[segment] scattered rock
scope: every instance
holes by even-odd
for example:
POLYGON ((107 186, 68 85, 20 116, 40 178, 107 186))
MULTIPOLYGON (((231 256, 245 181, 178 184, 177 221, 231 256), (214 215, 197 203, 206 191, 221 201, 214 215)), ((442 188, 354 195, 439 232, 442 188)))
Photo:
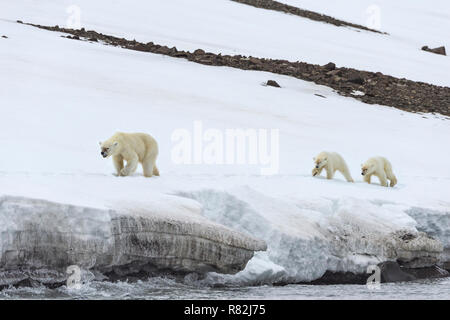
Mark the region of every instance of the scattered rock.
POLYGON ((337 76, 341 77, 343 74, 342 70, 338 69, 334 69, 336 70, 329 71, 325 74, 333 76, 337 76))
POLYGON ((276 88, 281 88, 281 87, 276 81, 272 80, 268 80, 266 84, 267 86, 278 87, 276 88))
POLYGON ((24 21, 18 20, 15 22, 22 24, 24 23, 22 22, 24 21))
POLYGON ((96 38, 89 38, 88 41, 97 42, 98 42, 98 39, 96 38))
POLYGON ((381 282, 385 283, 388 282, 392 282, 409 281, 416 280, 416 277, 401 270, 400 265, 396 262, 388 261, 380 264, 378 266, 381 270, 381 282))
POLYGON ((188 53, 184 51, 178 51, 174 53, 173 56, 176 57, 180 58, 187 57, 188 55, 188 53))
MULTIPOLYGON (((449 272, 437 266, 433 266, 422 268, 407 268, 400 266, 396 261, 388 261, 378 264, 380 270, 380 282, 383 283, 395 282, 412 281, 420 279, 442 278, 450 276, 449 272)), ((365 285, 370 275, 370 274, 363 273, 341 272, 336 272, 326 271, 322 277, 311 282, 304 282, 301 284, 324 285, 353 284, 365 285)))
POLYGON ((205 54, 205 51, 201 49, 198 49, 194 51, 193 54, 197 55, 201 55, 205 54))
POLYGON ((318 94, 314 94, 314 95, 319 97, 326 98, 325 96, 318 94))
POLYGON ((416 238, 416 236, 410 233, 408 233, 401 235, 400 238, 405 241, 411 240, 416 238))
POLYGON ((203 49, 198 49, 193 52, 180 51, 175 48, 170 48, 149 42, 145 44, 92 31, 79 30, 31 24, 26 24, 50 31, 67 33, 73 35, 70 39, 88 38, 95 38, 107 45, 111 45, 129 49, 162 54, 174 57, 183 58, 201 64, 215 66, 226 66, 246 70, 256 70, 289 76, 327 86, 333 89, 341 95, 356 98, 364 103, 391 106, 405 111, 422 113, 435 112, 444 115, 450 115, 450 88, 426 83, 397 78, 377 72, 371 72, 342 67, 338 68, 331 62, 323 66, 300 62, 292 62, 285 60, 270 59, 251 57, 223 55, 211 53, 206 53, 203 49), (361 91, 364 95, 354 94, 361 91))
POLYGON ((442 267, 448 271, 450 271, 450 261, 447 261, 442 263, 442 267))
POLYGON ((336 69, 336 65, 334 63, 330 62, 322 67, 324 68, 324 69, 328 71, 331 71, 336 69))
POLYGON ((424 51, 428 51, 429 52, 446 56, 446 51, 445 46, 443 46, 432 49, 427 46, 423 46, 421 49, 424 51))
POLYGON ((347 81, 353 83, 361 85, 363 85, 365 81, 359 73, 353 73, 349 75, 347 81))
POLYGON ((446 270, 436 265, 431 267, 425 268, 412 268, 406 269, 406 272, 418 279, 423 279, 440 278, 449 277, 450 273, 446 270))
POLYGON ((330 285, 351 284, 366 284, 367 280, 369 276, 368 274, 357 274, 350 272, 336 272, 326 271, 322 277, 318 279, 314 280, 310 282, 304 282, 300 284, 323 285, 330 285))
POLYGON ((157 51, 157 53, 168 55, 170 53, 170 49, 166 46, 161 46, 157 51))
POLYGON ((263 63, 259 60, 261 59, 250 57, 249 60, 251 63, 256 64, 260 64, 263 63))
POLYGON ((17 288, 29 287, 36 288, 40 286, 41 284, 37 281, 30 278, 29 278, 22 280, 18 282, 13 286, 17 288))
POLYGON ((3 38, 7 39, 8 37, 6 35, 2 35, 2 39, 3 38))

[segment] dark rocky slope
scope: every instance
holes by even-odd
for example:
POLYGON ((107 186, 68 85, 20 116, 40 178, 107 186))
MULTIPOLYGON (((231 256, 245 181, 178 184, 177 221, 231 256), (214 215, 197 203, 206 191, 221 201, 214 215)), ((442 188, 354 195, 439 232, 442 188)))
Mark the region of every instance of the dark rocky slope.
POLYGON ((326 23, 338 26, 350 27, 362 30, 369 31, 377 33, 382 33, 382 32, 360 25, 348 22, 331 17, 326 15, 303 9, 275 1, 271 0, 230 0, 232 1, 248 5, 259 8, 277 11, 298 16, 312 20, 326 23))
POLYGON ((45 26, 34 24, 26 24, 43 29, 70 34, 67 38, 79 40, 96 41, 101 41, 106 44, 128 49, 165 55, 177 58, 182 58, 201 64, 215 66, 226 66, 246 70, 253 70, 270 72, 290 76, 330 87, 343 96, 352 97, 365 103, 385 105, 411 112, 434 113, 450 116, 450 88, 393 77, 379 72, 372 72, 343 67, 337 68, 334 63, 329 63, 323 66, 302 62, 291 62, 286 60, 249 57, 238 55, 229 55, 215 54, 198 49, 193 52, 179 50, 175 47, 162 46, 152 42, 144 43, 99 33, 95 31, 82 29, 78 30, 63 28, 56 26, 45 26))

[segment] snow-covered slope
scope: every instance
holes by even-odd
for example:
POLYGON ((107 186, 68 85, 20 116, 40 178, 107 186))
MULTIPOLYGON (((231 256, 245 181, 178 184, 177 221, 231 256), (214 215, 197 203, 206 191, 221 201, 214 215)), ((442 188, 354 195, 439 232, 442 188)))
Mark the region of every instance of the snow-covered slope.
POLYGON ((395 1, 383 0, 371 1, 373 0, 352 0, 330 1, 302 0, 277 0, 280 2, 301 8, 317 12, 350 22, 373 27, 388 33, 397 41, 409 45, 411 49, 421 48, 424 44, 433 47, 443 46, 450 47, 450 38, 447 31, 450 29, 450 14, 448 8, 448 1, 444 0, 435 0, 428 2, 417 0, 399 0, 395 1))
MULTIPOLYGON (((423 1, 396 1, 391 4, 387 1, 378 1, 381 13, 382 30, 392 34, 389 36, 334 26, 278 12, 256 8, 227 0, 154 0, 150 2, 137 0, 125 1, 112 1, 67 0, 55 2, 50 0, 36 1, 19 0, 2 4, 1 18, 51 25, 73 24, 79 12, 80 26, 101 32, 146 42, 150 41, 183 49, 194 50, 198 48, 217 53, 250 55, 271 58, 278 58, 326 65, 330 60, 338 65, 388 74, 393 76, 448 86, 450 81, 446 70, 450 69, 450 59, 419 50, 423 45, 436 46, 449 45, 448 5, 445 0, 433 1, 433 6, 423 1)), ((365 25, 368 18, 366 11, 371 4, 366 1, 328 1, 298 1, 289 1, 307 9, 311 7, 321 13, 326 13, 365 25)))
MULTIPOLYGON (((386 107, 369 105, 337 95, 331 89, 288 77, 265 73, 199 65, 187 61, 63 38, 58 34, 15 23, 4 19, 64 25, 67 14, 63 3, 16 1, 2 5, 0 31, 9 38, 0 38, 0 105, 1 121, 0 194, 40 199, 99 209, 115 209, 118 203, 137 204, 141 207, 162 206, 161 197, 171 195, 177 206, 189 197, 203 207, 203 215, 216 222, 265 240, 269 247, 267 253, 259 253, 236 279, 256 282, 280 280, 307 281, 320 277, 325 270, 362 272, 368 264, 401 257, 402 253, 392 253, 392 242, 398 247, 398 232, 406 231, 416 234, 416 221, 407 213, 413 208, 448 215, 450 204, 450 176, 448 140, 450 133, 450 123, 441 116, 413 114, 386 107), (279 175, 260 176, 261 165, 181 165, 173 163, 171 135, 178 129, 193 131, 194 121, 201 121, 204 129, 213 128, 222 132, 228 128, 279 129, 279 175), (111 161, 101 159, 97 142, 107 138, 117 130, 149 132, 160 142, 160 155, 157 162, 162 176, 146 180, 139 171, 134 177, 116 178, 111 161), (322 150, 339 151, 346 160, 356 183, 348 184, 338 173, 333 181, 311 177, 312 157, 322 150), (392 161, 399 183, 394 189, 364 184, 360 178, 359 165, 373 155, 384 155, 392 161), (283 88, 264 87, 260 84, 269 79, 276 80, 283 88)), ((230 1, 194 1, 187 6, 183 1, 154 1, 150 11, 139 2, 122 6, 104 1, 81 2, 83 26, 104 32, 191 49, 200 47, 217 52, 233 52, 322 63, 332 60, 341 65, 357 67, 448 85, 447 58, 416 51, 396 38, 339 28, 237 4, 230 1), (300 35, 305 28, 312 36, 300 35)), ((418 234, 416 246, 404 254, 436 257, 440 245, 418 234)), ((171 213, 171 202, 167 201, 165 211, 171 213)))

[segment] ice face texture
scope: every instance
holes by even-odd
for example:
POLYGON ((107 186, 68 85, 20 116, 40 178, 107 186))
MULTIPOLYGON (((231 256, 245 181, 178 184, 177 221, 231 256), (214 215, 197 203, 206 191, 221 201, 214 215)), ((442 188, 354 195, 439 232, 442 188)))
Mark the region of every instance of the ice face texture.
POLYGON ((176 213, 172 216, 168 213, 146 211, 142 209, 130 210, 124 207, 118 210, 97 209, 24 198, 4 196, 0 200, 0 216, 2 237, 0 243, 1 261, 0 270, 26 270, 39 269, 63 271, 70 265, 76 265, 85 270, 107 272, 116 268, 125 274, 129 270, 169 270, 173 272, 194 272, 203 273, 209 271, 224 273, 235 273, 243 269, 255 251, 267 249, 264 242, 212 222, 189 210, 194 208, 187 208, 185 214, 176 213))
POLYGON ((261 253, 257 253, 244 270, 233 276, 210 276, 210 281, 239 284, 253 284, 283 282, 289 283, 308 282, 322 277, 326 271, 337 272, 351 272, 357 274, 366 274, 368 266, 377 265, 386 261, 396 261, 409 268, 431 267, 442 259, 443 246, 440 240, 416 229, 417 222, 408 215, 403 205, 351 198, 331 199, 319 198, 315 199, 308 196, 304 199, 274 198, 249 188, 238 188, 225 192, 210 189, 183 194, 200 202, 204 207, 204 216, 240 231, 248 233, 265 240, 268 245, 268 251, 261 253))

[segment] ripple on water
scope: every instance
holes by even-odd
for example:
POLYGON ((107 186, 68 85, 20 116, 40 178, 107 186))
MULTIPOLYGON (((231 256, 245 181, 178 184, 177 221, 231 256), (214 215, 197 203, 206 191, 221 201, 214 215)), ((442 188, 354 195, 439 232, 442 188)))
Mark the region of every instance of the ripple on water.
POLYGON ((228 287, 216 288, 200 283, 186 283, 163 277, 158 277, 132 283, 124 282, 90 282, 85 284, 79 289, 69 289, 65 286, 55 289, 49 289, 42 286, 35 288, 11 288, 0 291, 0 299, 256 299, 369 299, 450 299, 450 278, 414 281, 412 282, 381 284, 380 289, 369 290, 365 285, 313 285, 262 286, 248 287, 228 287))

